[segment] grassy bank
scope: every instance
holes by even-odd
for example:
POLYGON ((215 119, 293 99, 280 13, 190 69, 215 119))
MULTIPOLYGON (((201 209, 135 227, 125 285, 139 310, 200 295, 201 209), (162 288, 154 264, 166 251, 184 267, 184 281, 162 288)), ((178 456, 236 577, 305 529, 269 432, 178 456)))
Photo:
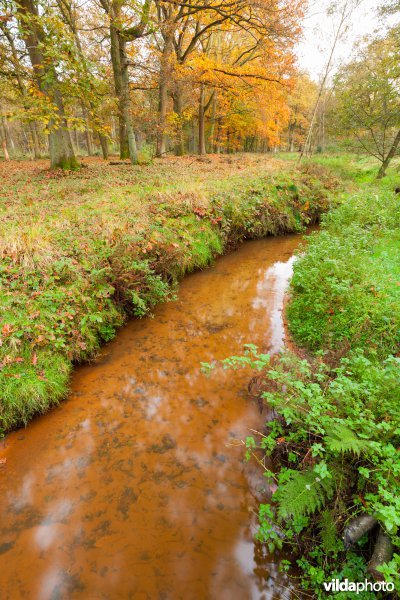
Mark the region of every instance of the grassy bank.
POLYGON ((79 172, 67 174, 50 172, 40 164, 14 163, 4 165, 1 175, 0 300, 2 311, 0 331, 0 432, 27 422, 35 414, 44 411, 65 396, 73 363, 92 357, 102 343, 111 339, 127 316, 144 316, 158 302, 171 298, 177 281, 188 271, 205 267, 217 256, 244 239, 297 231, 305 224, 315 221, 327 208, 331 191, 338 183, 324 169, 304 168, 299 172, 288 163, 259 156, 229 158, 223 157, 204 162, 189 158, 160 161, 152 165, 133 168, 129 166, 109 166, 93 159, 79 172))
MULTIPOLYGON (((360 591, 357 598, 395 598, 395 591, 386 592, 379 588, 386 580, 400 593, 400 236, 400 197, 393 192, 395 175, 378 185, 372 181, 345 195, 341 205, 324 217, 322 231, 311 236, 305 252, 295 265, 291 288, 291 299, 287 311, 290 330, 296 342, 306 350, 308 360, 289 353, 272 360, 250 348, 247 355, 232 362, 250 364, 262 371, 264 401, 275 409, 261 440, 247 438, 248 455, 259 454, 257 448, 273 460, 277 472, 266 470, 266 476, 277 489, 270 501, 260 506, 260 539, 268 544, 270 549, 289 548, 301 572, 299 588, 316 599, 328 596, 323 584, 334 579, 362 582, 367 578, 376 584, 375 590, 360 591), (359 524, 367 522, 366 516, 373 516, 371 530, 364 530, 359 524)), ((362 170, 353 181, 369 181, 373 173, 362 170)), ((335 596, 342 599, 355 597, 353 591, 342 591, 335 596)), ((342 173, 349 176, 354 164, 342 173)))

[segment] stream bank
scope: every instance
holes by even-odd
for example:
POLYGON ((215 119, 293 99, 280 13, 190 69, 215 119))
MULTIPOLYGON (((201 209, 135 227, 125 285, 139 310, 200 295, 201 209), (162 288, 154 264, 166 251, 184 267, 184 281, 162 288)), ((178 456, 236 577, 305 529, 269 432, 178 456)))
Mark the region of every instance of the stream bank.
POLYGON ((309 164, 298 170, 289 164, 254 157, 241 159, 233 166, 202 166, 206 187, 199 180, 198 166, 182 161, 176 165, 161 163, 155 168, 113 168, 109 172, 91 167, 80 173, 49 181, 45 173, 33 174, 32 179, 45 196, 45 204, 24 197, 20 179, 14 186, 22 192, 6 202, 2 222, 4 234, 0 243, 1 301, 3 311, 0 350, 2 373, 0 380, 0 433, 27 423, 35 414, 42 413, 67 396, 73 366, 94 356, 104 342, 110 341, 127 317, 147 315, 156 304, 174 296, 177 282, 188 272, 206 267, 216 257, 237 246, 242 240, 293 232, 318 220, 322 212, 326 211, 338 182, 327 170, 309 164))
MULTIPOLYGON (((264 459, 274 461, 277 470, 266 474, 276 489, 272 503, 266 498, 261 505, 259 538, 271 549, 285 549, 299 570, 299 589, 321 600, 327 596, 324 582, 368 582, 357 594, 364 600, 398 597, 400 590, 400 393, 400 282, 399 255, 400 202, 397 195, 378 183, 346 197, 341 205, 324 217, 321 230, 308 241, 306 251, 295 264, 287 315, 291 334, 305 352, 289 351, 271 361, 267 357, 247 356, 241 362, 257 364, 262 372, 262 396, 272 413, 262 438, 247 440, 250 452, 260 445, 264 459)), ((342 591, 340 597, 350 600, 354 595, 354 586, 342 591)))

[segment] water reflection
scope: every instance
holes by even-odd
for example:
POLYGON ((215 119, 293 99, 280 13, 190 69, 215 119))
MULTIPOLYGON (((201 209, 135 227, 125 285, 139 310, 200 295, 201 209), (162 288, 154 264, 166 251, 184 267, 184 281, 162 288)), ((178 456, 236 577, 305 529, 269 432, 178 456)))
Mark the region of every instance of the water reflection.
POLYGON ((244 600, 282 598, 288 585, 277 566, 253 541, 257 501, 269 494, 261 474, 254 465, 244 464, 242 447, 232 442, 248 435, 249 428, 263 425, 256 405, 245 392, 250 373, 217 371, 209 380, 200 372, 199 363, 241 352, 244 343, 256 343, 264 350, 278 351, 283 341, 281 314, 284 290, 291 273, 293 251, 301 239, 292 237, 247 243, 237 252, 218 261, 212 269, 191 276, 183 282, 177 301, 157 308, 155 318, 131 322, 105 350, 95 363, 78 369, 73 377, 71 397, 54 411, 32 423, 27 430, 11 434, 2 453, 8 460, 0 475, 0 591, 1 600, 112 599, 193 599, 244 600))

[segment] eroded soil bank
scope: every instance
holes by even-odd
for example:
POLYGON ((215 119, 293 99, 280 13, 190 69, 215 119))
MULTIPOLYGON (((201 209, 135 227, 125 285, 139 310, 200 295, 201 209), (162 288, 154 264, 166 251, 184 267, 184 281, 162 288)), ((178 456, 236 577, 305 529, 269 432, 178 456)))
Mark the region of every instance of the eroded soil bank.
POLYGON ((291 272, 294 251, 302 239, 298 235, 247 242, 238 251, 222 258, 211 269, 188 276, 181 284, 177 301, 158 306, 154 318, 131 321, 105 349, 96 363, 79 368, 73 376, 71 397, 54 411, 34 420, 27 428, 14 432, 2 444, 0 472, 0 587, 2 600, 109 599, 200 599, 237 600, 287 597, 289 583, 278 571, 277 559, 266 555, 253 540, 258 499, 266 497, 261 471, 243 462, 243 447, 236 442, 264 423, 257 406, 245 393, 249 372, 214 372, 209 380, 200 372, 200 363, 242 352, 244 343, 253 342, 264 350, 277 351, 282 345, 284 334, 281 313, 284 291, 291 272))

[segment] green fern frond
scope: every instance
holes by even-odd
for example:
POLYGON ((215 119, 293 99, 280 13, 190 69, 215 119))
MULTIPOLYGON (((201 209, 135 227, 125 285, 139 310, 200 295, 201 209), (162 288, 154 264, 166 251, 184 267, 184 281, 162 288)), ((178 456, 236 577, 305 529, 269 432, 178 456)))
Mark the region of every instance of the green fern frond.
POLYGON ((358 438, 354 432, 342 423, 333 423, 324 439, 327 446, 332 452, 341 453, 351 452, 355 454, 359 455, 368 448, 368 441, 358 438))
POLYGON ((275 496, 279 505, 279 516, 283 518, 294 517, 299 517, 305 515, 309 515, 322 508, 328 499, 332 497, 334 489, 334 478, 326 478, 322 479, 312 470, 305 471, 294 473, 290 479, 284 484, 280 486, 275 496))

